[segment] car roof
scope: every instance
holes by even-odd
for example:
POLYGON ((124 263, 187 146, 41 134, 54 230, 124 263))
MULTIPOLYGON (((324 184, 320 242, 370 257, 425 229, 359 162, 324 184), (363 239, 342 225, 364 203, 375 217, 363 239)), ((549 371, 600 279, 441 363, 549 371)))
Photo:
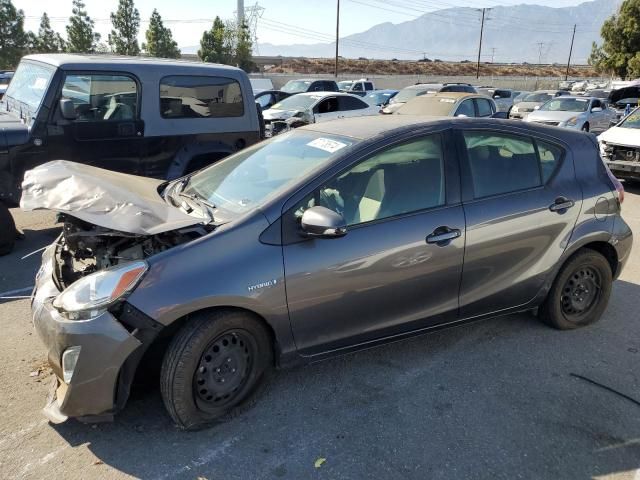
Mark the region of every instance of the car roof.
POLYGON ((469 97, 489 98, 485 95, 476 93, 464 92, 439 92, 432 94, 416 97, 410 101, 414 101, 415 99, 430 98, 434 97, 441 98, 453 98, 458 100, 469 97))
POLYGON ((295 96, 308 96, 312 97, 327 96, 337 96, 352 97, 356 98, 361 99, 361 97, 345 92, 323 91, 316 91, 312 92, 303 92, 295 94, 295 96))
POLYGON ((422 89, 431 87, 435 87, 440 88, 444 86, 444 84, 440 83, 421 83, 413 85, 404 88, 407 89, 422 89))
POLYGON ((506 126, 511 130, 516 129, 525 132, 536 132, 568 140, 569 138, 580 137, 583 133, 569 129, 561 129, 532 123, 516 122, 509 120, 482 118, 434 117, 407 115, 381 115, 379 116, 367 116, 346 118, 327 122, 314 123, 295 129, 310 131, 328 135, 345 136, 360 140, 367 140, 377 136, 387 134, 408 132, 432 125, 436 126, 453 127, 459 125, 491 127, 501 130, 506 126))
POLYGON ((107 69, 117 67, 123 67, 133 70, 148 67, 156 69, 165 69, 175 72, 175 67, 188 71, 190 70, 215 69, 227 72, 238 72, 238 68, 226 65, 194 61, 187 60, 163 59, 152 57, 139 57, 93 54, 35 54, 22 57, 26 60, 36 61, 44 63, 64 69, 81 69, 90 67, 94 68, 107 69))

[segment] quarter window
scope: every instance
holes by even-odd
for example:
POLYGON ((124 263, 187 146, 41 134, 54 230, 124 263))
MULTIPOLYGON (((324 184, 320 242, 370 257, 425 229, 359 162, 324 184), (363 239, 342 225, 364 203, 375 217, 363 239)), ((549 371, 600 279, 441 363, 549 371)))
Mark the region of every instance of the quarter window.
POLYGON ((493 133, 471 132, 463 132, 473 184, 475 198, 479 198, 537 187, 542 185, 540 165, 532 139, 519 136, 493 133))
POLYGON ((223 77, 195 76, 169 76, 162 79, 160 83, 160 96, 161 114, 163 118, 207 118, 238 117, 244 115, 244 105, 240 84, 235 80, 223 77))
POLYGON ((88 75, 66 75, 62 90, 62 98, 73 101, 76 113, 76 121, 113 121, 132 120, 136 119, 138 98, 137 85, 131 77, 120 75, 88 75))
POLYGON ((294 210, 296 217, 301 217, 304 210, 316 205, 327 207, 343 215, 348 225, 354 225, 387 218, 443 205, 445 201, 443 154, 440 135, 432 135, 424 138, 391 147, 359 163, 330 181, 298 205, 294 210))
POLYGON ((543 180, 543 183, 546 183, 552 175, 559 163, 562 156, 562 150, 558 147, 545 142, 537 141, 537 145, 540 161, 543 180))

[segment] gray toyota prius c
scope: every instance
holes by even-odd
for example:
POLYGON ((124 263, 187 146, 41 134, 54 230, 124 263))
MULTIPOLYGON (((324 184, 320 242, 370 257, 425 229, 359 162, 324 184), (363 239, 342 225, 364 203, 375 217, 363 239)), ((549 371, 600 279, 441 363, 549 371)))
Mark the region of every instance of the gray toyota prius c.
POLYGON ((44 251, 32 300, 33 320, 55 375, 44 414, 54 423, 74 417, 86 422, 108 420, 125 405, 136 371, 155 363, 159 368, 160 393, 171 418, 183 429, 197 429, 235 415, 252 404, 274 368, 314 361, 449 326, 513 312, 535 311, 542 321, 564 331, 597 322, 607 307, 613 285, 629 256, 633 235, 620 214, 625 191, 600 158, 596 138, 586 133, 492 119, 422 119, 406 115, 348 119, 310 125, 253 145, 205 169, 171 182, 133 176, 63 161, 49 162, 26 173, 21 206, 27 210, 46 208, 59 213, 62 235, 44 251))

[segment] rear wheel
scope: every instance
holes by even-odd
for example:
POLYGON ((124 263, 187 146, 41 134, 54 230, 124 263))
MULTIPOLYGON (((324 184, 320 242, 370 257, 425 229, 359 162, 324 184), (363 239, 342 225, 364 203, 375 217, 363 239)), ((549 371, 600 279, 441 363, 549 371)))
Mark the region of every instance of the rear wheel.
POLYGON ((0 255, 5 255, 9 253, 13 250, 14 244, 17 236, 15 224, 14 220, 8 208, 4 203, 0 202, 0 255))
POLYGON ((161 392, 167 411, 178 426, 190 430, 198 429, 233 417, 250 407, 255 402, 260 391, 273 369, 273 350, 269 332, 261 321, 247 312, 235 311, 202 312, 188 322, 171 341, 164 358, 161 373, 161 392))
POLYGON ((579 251, 567 261, 558 274, 546 299, 539 310, 540 318, 549 325, 562 330, 573 329, 591 324, 599 320, 608 303, 612 286, 612 272, 608 261, 598 252, 588 249, 584 249, 579 251))

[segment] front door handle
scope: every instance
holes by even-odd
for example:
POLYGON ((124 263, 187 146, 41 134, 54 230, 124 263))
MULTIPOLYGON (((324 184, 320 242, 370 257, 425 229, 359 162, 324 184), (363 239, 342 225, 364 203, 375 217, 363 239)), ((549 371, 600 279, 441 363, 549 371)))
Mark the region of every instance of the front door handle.
POLYGON ((436 228, 433 233, 432 233, 426 237, 426 242, 429 244, 436 244, 439 246, 443 246, 448 245, 450 241, 461 236, 461 231, 458 229, 452 229, 445 226, 436 228))
POLYGON ((574 206, 575 202, 565 197, 558 197, 553 204, 549 206, 549 210, 553 212, 557 212, 562 213, 568 209, 574 206))

